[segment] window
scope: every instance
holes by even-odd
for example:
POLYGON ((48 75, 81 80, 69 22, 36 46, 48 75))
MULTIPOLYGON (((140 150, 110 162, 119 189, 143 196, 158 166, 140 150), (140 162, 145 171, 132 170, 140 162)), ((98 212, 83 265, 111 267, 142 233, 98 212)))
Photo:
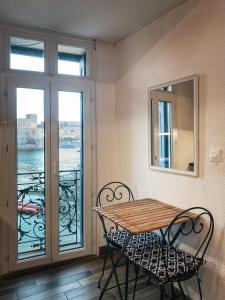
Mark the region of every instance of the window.
MULTIPOLYGON (((80 41, 53 33, 6 27, 7 30, 0 31, 0 85, 3 92, 3 110, 1 109, 0 121, 7 125, 9 120, 14 120, 10 133, 9 148, 10 162, 5 158, 5 154, 1 152, 1 160, 6 162, 4 166, 7 172, 4 183, 6 195, 11 190, 8 207, 6 211, 9 215, 12 234, 2 242, 6 245, 4 252, 9 254, 9 261, 4 265, 6 273, 24 268, 33 267, 67 259, 72 259, 78 256, 92 254, 92 238, 90 238, 92 231, 90 219, 91 213, 91 190, 94 167, 92 160, 95 150, 91 146, 93 130, 92 105, 90 101, 92 89, 91 70, 86 61, 90 63, 94 44, 90 41, 80 41), (75 75, 75 76, 58 75, 59 73, 75 75), (7 111, 6 99, 10 109, 7 111), (87 74, 91 77, 81 78, 87 74)), ((3 133, 5 138, 8 134, 8 130, 3 133)), ((8 224, 5 224, 4 230, 8 230, 8 224)))
POLYGON ((87 50, 85 48, 81 48, 72 46, 58 44, 58 73, 61 74, 73 75, 82 76, 86 76, 86 54, 87 50))
POLYGON ((159 160, 160 167, 171 168, 172 163, 171 159, 172 145, 172 113, 171 102, 167 101, 163 101, 159 100, 158 103, 158 111, 159 129, 158 127, 159 135, 159 152, 160 162, 159 160))
POLYGON ((44 72, 44 42, 30 39, 26 39, 18 37, 10 37, 10 68, 13 69, 22 70, 33 71, 44 72))

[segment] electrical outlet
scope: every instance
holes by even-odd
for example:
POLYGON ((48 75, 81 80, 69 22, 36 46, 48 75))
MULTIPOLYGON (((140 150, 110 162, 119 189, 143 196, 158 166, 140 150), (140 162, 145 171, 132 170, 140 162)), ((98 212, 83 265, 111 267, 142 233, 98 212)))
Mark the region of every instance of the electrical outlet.
POLYGON ((223 158, 223 151, 219 149, 215 148, 211 148, 209 152, 209 158, 211 162, 221 162, 223 158))

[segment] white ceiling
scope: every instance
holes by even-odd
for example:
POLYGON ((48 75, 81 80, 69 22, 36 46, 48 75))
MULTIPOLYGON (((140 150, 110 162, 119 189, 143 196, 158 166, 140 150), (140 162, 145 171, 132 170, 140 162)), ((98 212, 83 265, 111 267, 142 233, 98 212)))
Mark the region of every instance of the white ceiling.
POLYGON ((55 31, 104 41, 114 43, 127 36, 141 27, 149 23, 161 15, 185 1, 186 0, 0 0, 0 22, 36 27, 42 29, 46 29, 55 31))

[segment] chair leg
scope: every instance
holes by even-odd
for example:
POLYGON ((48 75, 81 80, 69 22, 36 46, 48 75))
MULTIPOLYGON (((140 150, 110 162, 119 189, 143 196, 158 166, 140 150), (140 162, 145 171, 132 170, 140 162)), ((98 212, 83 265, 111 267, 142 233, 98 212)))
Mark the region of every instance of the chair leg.
POLYGON ((109 251, 109 245, 107 245, 106 251, 104 259, 103 267, 101 276, 98 282, 98 288, 101 288, 101 281, 104 275, 106 263, 109 251))
POLYGON ((118 277, 115 266, 115 263, 113 258, 113 254, 110 252, 109 252, 112 265, 112 268, 113 266, 115 272, 114 273, 115 278, 118 289, 119 295, 121 300, 123 300, 122 292, 121 289, 118 277))
POLYGON ((133 300, 135 300, 135 297, 137 284, 139 272, 139 268, 135 265, 135 274, 136 278, 135 276, 135 281, 133 293, 133 300))
POLYGON ((176 300, 175 299, 174 286, 172 282, 171 283, 171 292, 172 300, 176 300))
POLYGON ((187 298, 185 294, 180 281, 178 281, 178 284, 182 294, 183 299, 186 300, 187 300, 187 298))
POLYGON ((129 277, 129 261, 130 260, 126 259, 126 267, 125 282, 125 300, 127 300, 128 295, 128 291, 129 277))
POLYGON ((164 300, 165 286, 164 285, 160 285, 160 300, 164 300))
POLYGON ((202 300, 202 294, 201 285, 201 281, 198 275, 197 273, 197 275, 198 286, 199 290, 200 300, 202 300))

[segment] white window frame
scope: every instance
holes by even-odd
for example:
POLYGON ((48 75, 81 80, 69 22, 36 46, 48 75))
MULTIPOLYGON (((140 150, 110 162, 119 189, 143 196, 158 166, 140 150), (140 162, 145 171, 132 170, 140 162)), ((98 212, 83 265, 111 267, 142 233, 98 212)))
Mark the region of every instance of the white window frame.
POLYGON ((93 55, 95 44, 93 40, 85 40, 79 39, 71 35, 65 35, 52 32, 48 32, 41 30, 35 29, 31 30, 26 28, 16 28, 12 26, 8 25, 0 25, 0 71, 5 71, 22 73, 26 74, 30 73, 50 75, 58 76, 62 78, 80 78, 84 79, 93 80, 94 76, 93 59, 93 55), (21 70, 10 69, 10 37, 19 37, 27 39, 39 40, 44 42, 44 50, 45 68, 44 72, 21 70), (58 74, 58 44, 61 44, 75 47, 79 47, 87 49, 86 76, 58 74))
MULTIPOLYGON (((32 29, 1 24, 0 27, 0 84, 0 122, 4 122, 4 126, 1 125, 1 130, 0 136, 4 144, 0 146, 3 147, 9 143, 9 131, 10 125, 7 118, 7 98, 4 93, 7 86, 5 79, 9 76, 26 76, 35 79, 39 78, 42 80, 46 79, 61 80, 65 82, 70 81, 77 80, 84 84, 90 84, 90 98, 91 104, 90 121, 92 125, 91 128, 91 157, 90 176, 91 192, 90 196, 91 206, 95 206, 96 186, 96 147, 95 98, 94 63, 95 42, 92 40, 84 40, 71 35, 65 35, 37 29, 32 29), (44 41, 44 47, 45 71, 41 72, 24 70, 10 69, 10 37, 18 37, 44 41), (81 76, 58 74, 58 44, 62 44, 85 48, 87 49, 86 76, 81 76)), ((0 233, 0 244, 2 245, 0 251, 0 274, 5 274, 9 272, 9 259, 7 258, 9 251, 8 247, 9 241, 8 231, 5 227, 1 226, 0 233)), ((5 171, 3 176, 0 169, 0 183, 1 193, 0 206, 1 208, 0 215, 4 223, 4 217, 7 219, 9 208, 7 204, 8 191, 7 181, 8 183, 8 176, 5 171)), ((98 250, 97 247, 97 225, 96 216, 91 213, 91 220, 92 224, 91 233, 91 253, 96 254, 98 250)), ((9 154, 4 152, 1 147, 0 155, 0 159, 4 162, 4 164, 2 169, 6 171, 10 160, 9 154)))

